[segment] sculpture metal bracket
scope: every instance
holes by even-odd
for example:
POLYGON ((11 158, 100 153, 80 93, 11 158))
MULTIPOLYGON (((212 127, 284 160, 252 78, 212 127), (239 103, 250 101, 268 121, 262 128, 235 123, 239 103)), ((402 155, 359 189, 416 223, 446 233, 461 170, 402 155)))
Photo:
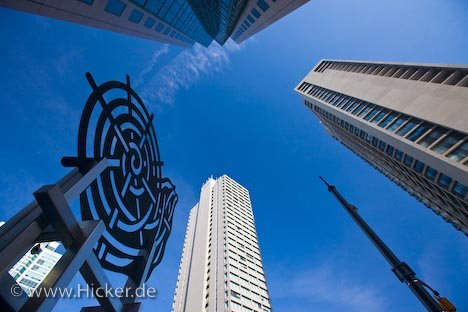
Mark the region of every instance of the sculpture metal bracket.
MULTIPOLYGON (((7 272, 36 242, 55 240, 62 242, 67 251, 39 287, 45 288, 66 287, 78 270, 94 292, 100 287, 110 285, 103 268, 129 276, 125 286, 133 291, 144 283, 162 259, 166 243, 171 230, 173 213, 178 199, 174 186, 169 179, 162 177, 162 166, 153 121, 142 101, 130 85, 128 75, 126 83, 111 81, 98 85, 88 72, 86 76, 93 90, 86 103, 80 122, 77 157, 64 157, 61 162, 64 166, 76 168, 54 185, 44 186, 34 193, 36 200, 21 211, 0 228, 0 304, 13 311, 50 311, 59 298, 40 296, 28 296, 12 297, 9 288, 16 283, 7 272), (79 195, 83 222, 76 221, 69 204, 79 195)), ((137 311, 140 305, 131 291, 130 296, 123 298, 96 296, 101 306, 83 308, 87 311, 137 311)))

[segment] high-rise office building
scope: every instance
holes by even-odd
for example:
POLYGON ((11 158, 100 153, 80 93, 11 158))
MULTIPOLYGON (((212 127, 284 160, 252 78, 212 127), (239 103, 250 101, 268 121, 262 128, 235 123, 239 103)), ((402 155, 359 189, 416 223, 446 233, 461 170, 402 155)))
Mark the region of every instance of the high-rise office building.
POLYGON ((223 176, 215 180, 211 178, 202 186, 199 202, 191 209, 186 234, 172 310, 174 312, 189 312, 198 311, 219 312, 224 311, 235 312, 253 311, 260 312, 271 312, 271 307, 257 237, 249 194, 248 190, 224 174, 223 176))
MULTIPOLYGON (((37 253, 33 254, 30 249, 8 272, 24 290, 26 294, 30 295, 38 287, 62 256, 61 254, 55 251, 60 244, 57 242, 50 242, 46 243, 41 243, 41 246, 37 253)), ((0 222, 0 226, 4 226, 5 222, 0 222)))
POLYGON ((296 90, 303 98, 308 109, 314 113, 332 136, 386 176, 467 235, 468 227, 468 67, 456 66, 362 62, 330 60, 321 60, 297 86, 296 90))
POLYGON ((59 247, 59 242, 49 242, 41 244, 41 249, 38 254, 33 254, 29 251, 10 269, 9 273, 24 290, 27 294, 31 294, 41 283, 49 273, 62 256, 61 254, 54 251, 59 247))
POLYGON ((239 43, 286 15, 309 0, 227 0, 223 1, 219 0, 66 0, 0 0, 0 5, 32 13, 126 34, 183 46, 189 46, 196 42, 208 47, 214 38, 222 46, 231 35, 235 41, 239 43))
POLYGON ((213 40, 206 32, 188 2, 184 0, 66 0, 59 1, 54 0, 0 0, 0 5, 36 14, 81 24, 153 40, 184 46, 190 46, 196 41, 207 47, 213 40))
POLYGON ((232 38, 236 43, 240 43, 277 21, 309 1, 310 0, 256 0, 254 1, 248 1, 242 14, 239 18, 232 33, 232 38))

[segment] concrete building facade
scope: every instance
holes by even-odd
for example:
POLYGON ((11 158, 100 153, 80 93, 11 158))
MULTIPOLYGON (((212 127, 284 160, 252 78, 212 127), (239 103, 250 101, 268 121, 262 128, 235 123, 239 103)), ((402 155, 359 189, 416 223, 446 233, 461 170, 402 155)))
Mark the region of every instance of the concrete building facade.
POLYGON ((222 46, 231 36, 238 44, 281 18, 307 2, 309 0, 287 0, 283 1, 275 0, 200 0, 0 0, 0 5, 40 15, 113 31, 152 40, 188 47, 197 42, 208 47, 214 38, 222 46))
POLYGON ((300 94, 309 110, 314 113, 332 136, 348 148, 458 229, 468 236, 468 67, 464 66, 364 62, 329 60, 322 60, 312 70, 294 89, 300 94))
POLYGON ((248 190, 224 174, 223 176, 215 180, 211 178, 202 186, 200 197, 200 201, 191 209, 188 222, 172 310, 174 312, 192 312, 196 311, 211 312, 271 312, 271 306, 255 228, 253 213, 248 190))

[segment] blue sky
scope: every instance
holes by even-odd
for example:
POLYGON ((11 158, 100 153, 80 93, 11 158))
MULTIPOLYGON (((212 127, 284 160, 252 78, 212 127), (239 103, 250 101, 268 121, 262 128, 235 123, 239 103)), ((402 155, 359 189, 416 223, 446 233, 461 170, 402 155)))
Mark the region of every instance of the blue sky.
MULTIPOLYGON (((468 64, 468 2, 461 0, 353 0, 316 0, 309 3, 238 47, 232 41, 224 47, 182 49, 136 38, 0 8, 0 39, 2 43, 2 56, 0 60, 0 113, 3 118, 0 128, 3 142, 0 154, 0 220, 7 220, 32 199, 31 193, 44 184, 53 183, 68 171, 60 165, 61 156, 75 154, 77 130, 82 107, 91 90, 83 74, 89 70, 97 81, 124 80, 127 73, 132 77, 132 83, 154 113, 165 173, 176 183, 180 199, 174 219, 174 226, 163 261, 153 274, 149 282, 160 290, 158 299, 144 301, 143 311, 169 311, 172 302, 188 211, 197 202, 199 189, 208 176, 227 174, 250 190, 261 250, 274 311, 424 311, 409 289, 395 278, 387 264, 318 180, 317 175, 323 175, 347 197, 402 260, 410 264, 420 277, 454 302, 460 311, 468 311, 468 242, 467 238, 326 134, 314 116, 308 112, 293 88, 321 58, 455 64, 468 64)), ((55 310, 78 311, 79 306, 92 303, 61 300, 55 310)), ((121 279, 112 275, 112 280, 117 284, 121 279)), ((78 275, 72 283, 82 281, 78 275)))

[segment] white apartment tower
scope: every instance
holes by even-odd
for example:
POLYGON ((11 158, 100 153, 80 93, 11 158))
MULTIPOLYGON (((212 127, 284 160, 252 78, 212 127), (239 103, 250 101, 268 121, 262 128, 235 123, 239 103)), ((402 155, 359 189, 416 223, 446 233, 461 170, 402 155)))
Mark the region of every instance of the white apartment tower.
POLYGON ((454 227, 468 235, 468 67, 464 66, 398 63, 364 62, 329 60, 322 60, 312 70, 296 87, 296 91, 300 94, 309 110, 314 113, 332 136, 447 221, 452 223, 454 227))
POLYGON ((257 237, 249 194, 248 190, 226 175, 216 179, 210 178, 202 187, 199 202, 191 209, 188 222, 172 310, 174 312, 271 312, 271 307, 257 237))

